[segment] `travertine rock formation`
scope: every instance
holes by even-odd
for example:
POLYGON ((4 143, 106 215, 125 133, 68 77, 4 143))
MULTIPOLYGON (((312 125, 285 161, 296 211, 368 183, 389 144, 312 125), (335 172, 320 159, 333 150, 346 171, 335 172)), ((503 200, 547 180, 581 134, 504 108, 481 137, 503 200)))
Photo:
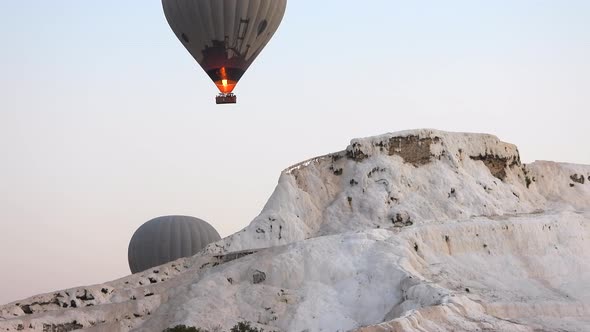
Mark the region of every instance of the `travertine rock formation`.
POLYGON ((590 328, 590 183, 590 166, 544 162, 522 165, 517 148, 490 135, 453 133, 430 130, 414 130, 355 140, 344 151, 308 160, 282 172, 276 189, 259 216, 243 230, 207 247, 199 255, 108 283, 37 296, 0 307, 0 331, 68 331, 78 329, 94 331, 158 331, 179 324, 226 330, 242 320, 267 330, 288 331, 563 331, 586 331, 590 328))

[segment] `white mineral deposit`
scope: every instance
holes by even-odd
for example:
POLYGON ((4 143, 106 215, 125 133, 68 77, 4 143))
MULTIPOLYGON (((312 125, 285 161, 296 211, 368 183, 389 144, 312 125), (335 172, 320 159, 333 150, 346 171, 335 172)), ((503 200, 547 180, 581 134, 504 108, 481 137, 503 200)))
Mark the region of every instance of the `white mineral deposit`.
POLYGON ((227 331, 238 322, 245 321, 269 331, 590 331, 590 166, 541 161, 522 165, 517 147, 491 135, 445 132, 434 130, 414 130, 352 140, 346 150, 304 161, 281 172, 277 187, 260 214, 246 228, 207 247, 193 257, 180 259, 121 279, 102 284, 56 291, 0 306, 0 331, 68 331, 76 329, 91 331, 159 331, 180 324, 206 329, 227 331))

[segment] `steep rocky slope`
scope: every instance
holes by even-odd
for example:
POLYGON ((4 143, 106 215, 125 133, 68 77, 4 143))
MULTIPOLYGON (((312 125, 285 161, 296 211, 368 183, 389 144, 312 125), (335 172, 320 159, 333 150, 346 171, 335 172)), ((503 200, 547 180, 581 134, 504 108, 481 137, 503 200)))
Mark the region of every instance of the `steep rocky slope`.
POLYGON ((266 330, 297 331, 331 331, 344 330, 375 331, 494 331, 586 331, 590 329, 590 249, 590 166, 544 162, 522 165, 517 148, 490 135, 451 133, 432 130, 415 130, 353 140, 345 151, 315 158, 282 171, 277 187, 260 215, 241 231, 207 247, 201 254, 109 283, 41 295, 0 307, 0 330, 65 331, 84 328, 93 331, 161 330, 179 323, 226 331, 238 321, 250 321, 266 330))

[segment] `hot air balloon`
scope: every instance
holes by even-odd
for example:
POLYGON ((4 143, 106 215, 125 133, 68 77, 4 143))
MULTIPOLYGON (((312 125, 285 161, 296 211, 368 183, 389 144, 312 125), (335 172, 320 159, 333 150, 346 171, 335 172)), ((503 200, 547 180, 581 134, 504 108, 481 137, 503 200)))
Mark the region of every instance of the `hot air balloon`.
POLYGON ((183 257, 189 257, 194 255, 210 243, 220 240, 220 236, 216 230, 208 223, 200 219, 187 216, 163 216, 151 220, 143 224, 133 235, 128 248, 128 260, 131 272, 135 273, 176 260, 183 257))
POLYGON ((236 103, 237 98, 232 92, 239 81, 255 59, 270 40, 278 28, 285 12, 287 0, 162 0, 165 15, 170 26, 178 38, 215 84, 221 93, 216 98, 217 104, 223 104, 236 103))

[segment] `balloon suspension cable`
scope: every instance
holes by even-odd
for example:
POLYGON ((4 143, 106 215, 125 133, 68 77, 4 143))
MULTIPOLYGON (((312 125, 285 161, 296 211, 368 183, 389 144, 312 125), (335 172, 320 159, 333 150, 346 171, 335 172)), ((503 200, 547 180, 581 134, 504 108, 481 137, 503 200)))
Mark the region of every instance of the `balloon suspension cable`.
POLYGON ((220 94, 216 96, 216 104, 236 104, 237 100, 237 96, 235 94, 231 93, 220 93, 220 94))

